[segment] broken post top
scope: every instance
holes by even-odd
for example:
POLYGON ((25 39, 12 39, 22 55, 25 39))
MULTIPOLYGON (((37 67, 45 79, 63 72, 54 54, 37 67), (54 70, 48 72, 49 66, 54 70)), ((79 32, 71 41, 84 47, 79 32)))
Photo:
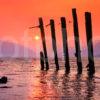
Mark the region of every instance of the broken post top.
POLYGON ((66 18, 65 17, 61 17, 61 24, 62 28, 66 28, 66 18))
POLYGON ((87 37, 91 39, 92 37, 92 22, 91 13, 89 12, 85 12, 85 22, 87 26, 86 29, 87 30, 89 35, 87 35, 87 37), (90 37, 88 37, 88 36, 89 36, 90 37))
POLYGON ((54 20, 52 19, 50 19, 50 23, 54 23, 54 20))
POLYGON ((39 27, 42 27, 43 25, 43 20, 41 16, 39 19, 39 27))
POLYGON ((91 17, 91 13, 89 12, 85 12, 85 17, 88 22, 91 22, 92 18, 91 17))
POLYGON ((54 28, 54 20, 52 18, 50 21, 51 28, 55 29, 54 28))
MULTIPOLYGON (((43 20, 41 16, 39 19, 39 27, 41 31, 41 34, 42 40, 45 44, 45 32, 44 31, 43 20)), ((44 43, 43 46, 45 46, 44 43)))
MULTIPOLYGON (((72 10, 73 16, 77 16, 76 12, 76 8, 73 8, 72 10)), ((77 20, 77 17, 76 18, 77 20)))
POLYGON ((75 12, 76 12, 76 8, 73 8, 72 11, 75 12))
POLYGON ((43 52, 41 51, 40 50, 40 55, 43 56, 43 52))
POLYGON ((91 13, 89 12, 85 12, 85 15, 91 16, 91 13))
POLYGON ((78 39, 79 35, 78 24, 77 13, 75 8, 73 9, 72 10, 73 19, 74 31, 75 37, 77 37, 78 39))

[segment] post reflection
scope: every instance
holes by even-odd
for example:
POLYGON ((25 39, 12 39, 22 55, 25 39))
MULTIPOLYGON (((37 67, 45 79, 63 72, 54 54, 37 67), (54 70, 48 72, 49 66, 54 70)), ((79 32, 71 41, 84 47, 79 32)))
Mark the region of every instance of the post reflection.
POLYGON ((93 100, 94 99, 95 87, 95 82, 94 77, 90 77, 88 76, 86 83, 86 88, 87 86, 86 93, 86 98, 84 99, 89 100, 93 100))
POLYGON ((84 98, 83 91, 82 93, 83 89, 82 91, 83 87, 82 89, 83 84, 82 79, 82 75, 78 74, 77 74, 73 83, 73 87, 74 95, 77 100, 83 100, 84 98))
POLYGON ((72 100, 72 96, 70 95, 72 95, 71 86, 72 85, 70 81, 70 75, 65 73, 63 76, 62 80, 61 89, 61 100, 72 100))
MULTIPOLYGON (((39 80, 36 84, 37 88, 36 86, 35 89, 32 95, 32 98, 35 100, 55 100, 53 99, 57 100, 55 99, 59 100, 58 95, 59 95, 57 91, 57 88, 55 87, 55 83, 52 82, 54 81, 50 81, 50 77, 51 77, 50 73, 46 71, 41 71, 39 76, 40 76, 39 80)), ((56 78, 52 79, 55 81, 56 81, 56 78)))
POLYGON ((87 77, 89 78, 83 77, 84 76, 78 74, 76 75, 72 75, 72 76, 69 74, 65 74, 67 73, 63 74, 61 71, 61 73, 57 71, 51 72, 44 71, 40 71, 39 74, 38 81, 37 79, 34 83, 34 87, 35 85, 33 92, 31 96, 32 98, 27 100, 90 100, 94 98, 95 84, 94 78, 93 78, 87 77))

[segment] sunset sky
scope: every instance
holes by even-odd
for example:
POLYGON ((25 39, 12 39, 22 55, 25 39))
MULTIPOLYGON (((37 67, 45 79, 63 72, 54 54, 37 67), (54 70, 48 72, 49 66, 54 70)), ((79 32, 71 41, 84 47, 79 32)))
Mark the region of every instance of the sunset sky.
MULTIPOLYGON (((41 47, 41 41, 39 38, 38 40, 34 37, 40 36, 40 32, 39 29, 29 29, 28 27, 36 25, 38 25, 38 19, 39 17, 43 17, 45 25, 49 23, 50 18, 54 18, 55 19, 56 27, 57 42, 58 50, 61 46, 62 48, 62 38, 61 31, 59 23, 60 23, 60 18, 61 16, 65 16, 67 21, 67 26, 68 36, 69 43, 72 48, 74 44, 73 37, 73 23, 68 23, 70 21, 72 21, 72 8, 76 8, 77 10, 79 26, 80 35, 81 45, 83 47, 86 45, 85 40, 86 42, 85 23, 84 25, 85 21, 84 12, 88 11, 92 13, 92 17, 93 33, 94 38, 92 39, 95 41, 99 41, 100 39, 100 0, 59 0, 0 0, 0 41, 5 41, 3 40, 19 43, 17 44, 23 45, 29 48, 34 49, 41 47), (28 36, 28 40, 27 38, 28 36), (84 45, 83 43, 84 41, 84 45)), ((46 29, 45 27, 46 37, 46 38, 48 42, 48 49, 51 53, 52 50, 51 45, 51 38, 50 29, 48 26, 46 29)))

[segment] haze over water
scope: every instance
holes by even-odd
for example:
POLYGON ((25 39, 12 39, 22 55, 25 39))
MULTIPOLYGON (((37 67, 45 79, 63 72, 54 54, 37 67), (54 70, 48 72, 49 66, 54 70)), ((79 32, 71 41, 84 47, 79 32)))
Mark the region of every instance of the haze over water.
POLYGON ((0 58, 0 77, 4 75, 8 77, 8 83, 3 85, 1 83, 0 86, 0 100, 99 100, 100 96, 100 67, 99 69, 100 63, 100 58, 95 58, 96 73, 93 79, 90 79, 87 75, 86 67, 87 61, 84 57, 83 62, 84 70, 82 75, 80 76, 77 75, 76 67, 77 68, 75 59, 73 58, 70 59, 71 67, 71 71, 69 75, 65 74, 64 69, 64 61, 60 59, 59 61, 60 65, 60 69, 57 73, 55 70, 55 65, 53 60, 50 60, 50 70, 46 72, 47 71, 40 71, 40 65, 39 60, 30 59, 20 58, 21 59, 17 58, 10 59, 6 58, 2 58, 1 60, 0 58))

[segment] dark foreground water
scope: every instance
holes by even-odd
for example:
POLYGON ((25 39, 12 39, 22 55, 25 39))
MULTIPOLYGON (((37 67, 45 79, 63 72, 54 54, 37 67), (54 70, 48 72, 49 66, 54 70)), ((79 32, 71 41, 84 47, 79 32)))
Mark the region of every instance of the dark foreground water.
POLYGON ((60 64, 61 70, 58 72, 55 71, 55 68, 54 61, 50 61, 50 69, 48 72, 44 71, 40 71, 40 67, 39 62, 38 60, 30 59, 9 59, 5 58, 7 59, 0 59, 0 77, 4 75, 8 77, 8 83, 4 85, 1 85, 0 83, 0 100, 100 100, 100 59, 98 58, 95 59, 96 71, 96 73, 93 79, 91 79, 87 76, 87 72, 85 67, 87 63, 87 59, 83 59, 84 71, 82 75, 80 76, 77 75, 76 68, 77 67, 75 61, 75 59, 71 59, 71 73, 68 75, 64 73, 64 69, 63 64, 65 63, 61 60, 60 59, 60 64))

